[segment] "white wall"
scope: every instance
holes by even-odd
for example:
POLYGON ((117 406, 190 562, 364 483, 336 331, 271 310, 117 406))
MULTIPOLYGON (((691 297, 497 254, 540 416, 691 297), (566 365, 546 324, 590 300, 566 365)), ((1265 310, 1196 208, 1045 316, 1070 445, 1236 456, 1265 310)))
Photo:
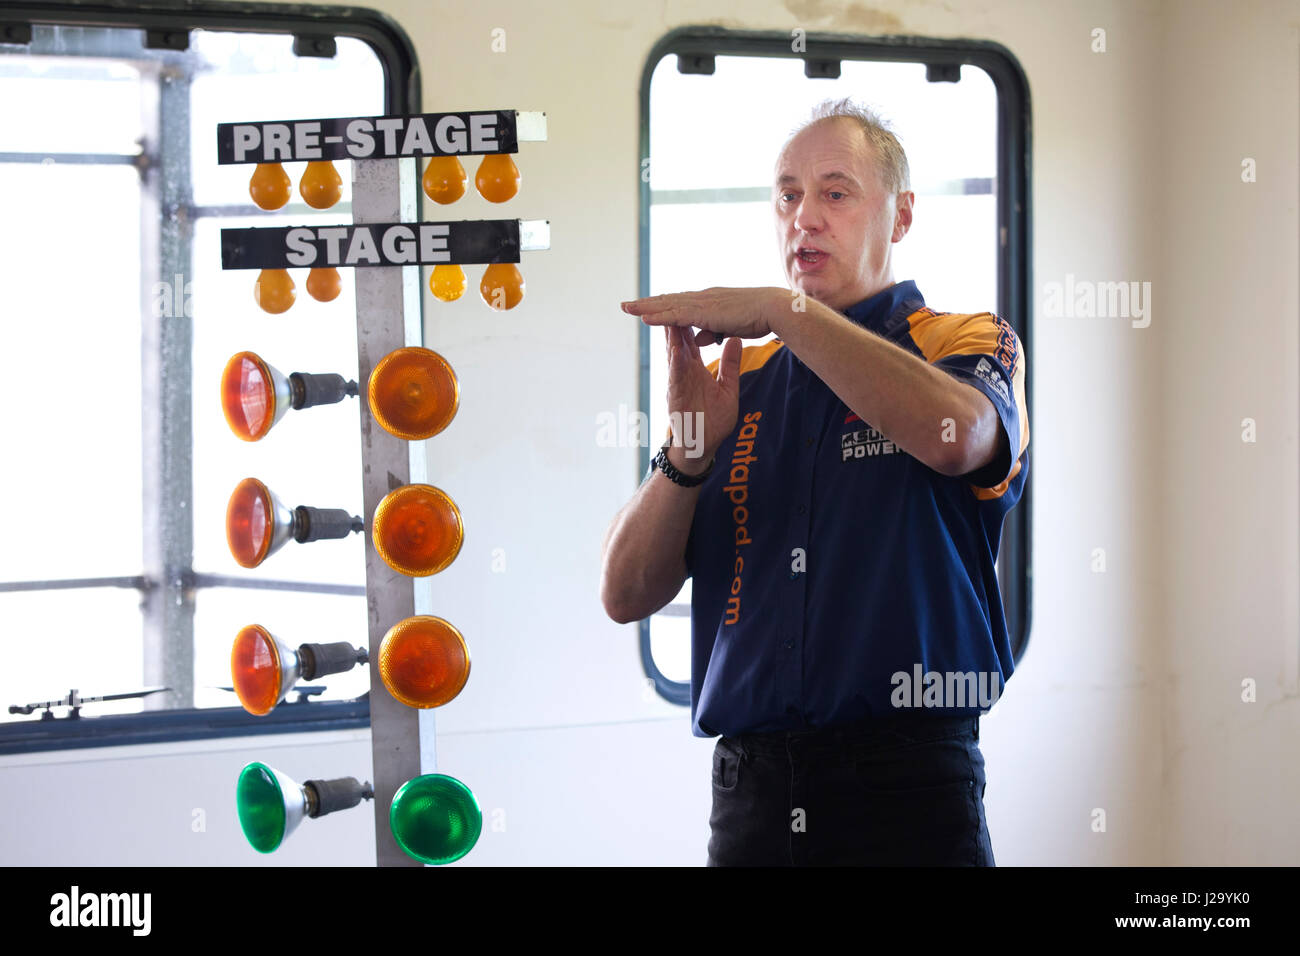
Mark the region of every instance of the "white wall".
MULTIPOLYGON (((507 107, 547 111, 551 141, 521 147, 522 189, 509 214, 552 220, 553 250, 525 256, 526 300, 515 312, 493 315, 476 302, 427 303, 426 343, 450 358, 463 382, 458 419, 430 444, 430 479, 457 498, 468 525, 462 556, 434 581, 439 610, 470 639, 474 673, 463 695, 438 713, 439 767, 473 787, 489 819, 481 844, 463 863, 703 863, 708 837, 710 742, 690 737, 686 711, 643 696, 635 628, 608 622, 597 601, 600 542, 608 520, 636 488, 636 450, 596 447, 596 414, 637 400, 637 326, 616 304, 636 294, 637 87, 648 48, 678 24, 973 37, 999 41, 1021 60, 1033 98, 1034 287, 1066 279, 1153 282, 1152 325, 1135 330, 1126 319, 1036 318, 1032 343, 1033 625, 1029 652, 982 729, 989 781, 985 804, 1000 865, 1296 862, 1300 845, 1294 664, 1297 644, 1297 229, 1297 3, 925 3, 745 3, 705 0, 625 5, 403 2, 384 4, 417 44, 428 111, 507 107), (1257 678, 1260 703, 1240 704, 1240 680, 1257 678), (1240 183, 1241 157, 1258 159, 1259 183, 1240 183), (1259 442, 1240 444, 1240 420, 1259 421, 1259 442), (506 28, 507 52, 489 53, 491 28, 506 28), (1092 28, 1107 30, 1107 53, 1090 52, 1092 28), (492 549, 505 548, 507 572, 491 573, 492 549), (1092 832, 1093 808, 1106 810, 1106 833, 1092 832), (1095 548, 1105 549, 1106 573, 1091 571, 1095 548)), ((0 839, 0 862, 244 863, 257 861, 232 827, 233 776, 247 759, 266 759, 301 777, 366 772, 365 734, 273 750, 270 739, 0 759, 0 839), (203 838, 187 830, 193 806, 213 807, 203 838), (103 798, 96 807, 66 796, 73 784, 103 798)), ((311 821, 273 862, 373 863, 369 813, 311 821)), ((458 219, 500 214, 473 194, 455 208, 458 219)))
POLYGON ((1297 555, 1297 361, 1298 263, 1297 200, 1300 22, 1294 3, 1262 3, 1230 8, 1207 3, 1178 5, 1179 15, 1168 20, 1164 78, 1166 155, 1176 156, 1159 185, 1167 239, 1160 267, 1168 289, 1159 341, 1165 382, 1158 413, 1164 524, 1159 563, 1165 570, 1161 656, 1167 661, 1164 678, 1162 802, 1166 808, 1160 859, 1173 865, 1300 863, 1300 822, 1295 815, 1300 775, 1295 757, 1300 736, 1300 703, 1297 699, 1300 559, 1297 555), (1247 156, 1257 161, 1257 183, 1241 182, 1241 163, 1247 156), (1242 681, 1256 682, 1258 701, 1242 702, 1242 681), (1256 442, 1242 443, 1245 418, 1256 421, 1256 442))

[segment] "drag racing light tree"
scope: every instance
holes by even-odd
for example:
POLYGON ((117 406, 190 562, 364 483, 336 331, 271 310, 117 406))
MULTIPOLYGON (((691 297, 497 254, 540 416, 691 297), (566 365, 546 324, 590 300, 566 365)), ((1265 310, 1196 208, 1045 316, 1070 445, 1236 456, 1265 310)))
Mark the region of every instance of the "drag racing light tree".
POLYGON ((270 853, 276 850, 301 822, 304 816, 314 818, 356 806, 364 799, 373 799, 373 789, 370 783, 362 783, 351 777, 322 780, 309 780, 300 785, 283 773, 260 762, 253 762, 244 767, 238 779, 236 789, 236 808, 241 828, 250 845, 260 853, 270 853))
POLYGON ((264 716, 282 701, 299 679, 310 681, 331 674, 344 672, 368 660, 368 652, 345 641, 325 644, 305 643, 295 649, 277 638, 261 625, 253 624, 240 629, 234 641, 231 656, 232 683, 242 706, 253 715, 264 716))
POLYGON ((300 543, 326 539, 338 539, 363 530, 363 520, 342 509, 321 509, 304 506, 289 509, 260 481, 254 478, 246 478, 239 483, 229 499, 226 520, 227 541, 233 557, 244 568, 254 568, 282 547, 291 538, 300 543))
POLYGON ((358 384, 337 374, 318 374, 295 372, 287 376, 253 352, 244 351, 231 357, 223 372, 221 386, 222 405, 226 420, 233 433, 244 441, 257 441, 263 438, 291 407, 295 410, 340 402, 348 396, 357 396, 358 384))

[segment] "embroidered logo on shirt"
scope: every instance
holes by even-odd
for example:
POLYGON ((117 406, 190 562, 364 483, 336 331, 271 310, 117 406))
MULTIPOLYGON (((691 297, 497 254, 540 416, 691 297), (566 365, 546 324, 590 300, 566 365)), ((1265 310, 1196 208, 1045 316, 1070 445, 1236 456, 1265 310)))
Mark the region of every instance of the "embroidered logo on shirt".
POLYGON ((991 364, 987 359, 981 357, 974 371, 977 376, 991 386, 1004 401, 1009 401, 1009 392, 1005 381, 995 373, 991 364))
POLYGON ((841 462, 857 459, 895 454, 900 449, 879 431, 868 424, 864 423, 864 428, 841 434, 841 462))

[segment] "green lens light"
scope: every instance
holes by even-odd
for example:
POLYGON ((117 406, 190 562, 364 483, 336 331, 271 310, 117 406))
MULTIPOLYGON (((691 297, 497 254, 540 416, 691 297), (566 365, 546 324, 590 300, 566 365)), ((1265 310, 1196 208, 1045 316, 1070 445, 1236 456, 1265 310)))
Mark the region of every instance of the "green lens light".
POLYGON ((286 820, 285 799, 276 777, 266 765, 255 761, 245 767, 239 777, 236 790, 236 804, 241 827, 248 842, 258 852, 269 853, 278 848, 285 835, 286 820))
POLYGON ((390 828, 397 843, 408 855, 424 863, 438 865, 449 863, 461 858, 472 849, 480 835, 482 827, 482 813, 473 794, 460 780, 442 774, 427 774, 412 779, 401 786, 394 796, 390 810, 390 828))

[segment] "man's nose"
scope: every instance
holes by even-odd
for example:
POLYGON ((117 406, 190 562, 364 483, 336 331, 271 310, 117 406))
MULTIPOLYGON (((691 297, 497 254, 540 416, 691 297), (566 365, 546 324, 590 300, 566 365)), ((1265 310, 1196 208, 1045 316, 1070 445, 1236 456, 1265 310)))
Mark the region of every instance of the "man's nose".
POLYGON ((794 223, 797 228, 807 232, 814 232, 820 229, 823 223, 822 209, 816 197, 806 196, 800 203, 796 211, 794 223))

